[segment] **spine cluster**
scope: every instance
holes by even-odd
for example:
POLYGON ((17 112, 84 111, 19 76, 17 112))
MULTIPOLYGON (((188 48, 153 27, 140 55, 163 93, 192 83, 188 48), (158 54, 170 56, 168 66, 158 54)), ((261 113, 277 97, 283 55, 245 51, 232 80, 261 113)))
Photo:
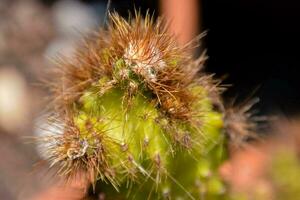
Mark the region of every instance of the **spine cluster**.
POLYGON ((50 108, 52 115, 49 119, 49 123, 57 128, 59 133, 47 136, 42 140, 45 144, 47 156, 52 166, 57 166, 58 174, 70 178, 83 171, 93 184, 100 183, 102 189, 108 199, 201 199, 214 199, 225 194, 224 187, 216 171, 225 154, 223 150, 224 139, 223 128, 223 114, 213 110, 214 102, 220 102, 217 82, 200 70, 206 58, 202 56, 195 60, 188 53, 187 47, 179 47, 174 38, 166 33, 166 28, 161 21, 154 22, 148 14, 144 19, 138 14, 128 21, 115 14, 111 14, 108 30, 101 30, 85 38, 83 43, 78 48, 73 59, 59 59, 53 78, 48 84, 52 93, 52 102, 50 108), (119 192, 108 192, 114 190, 119 192))

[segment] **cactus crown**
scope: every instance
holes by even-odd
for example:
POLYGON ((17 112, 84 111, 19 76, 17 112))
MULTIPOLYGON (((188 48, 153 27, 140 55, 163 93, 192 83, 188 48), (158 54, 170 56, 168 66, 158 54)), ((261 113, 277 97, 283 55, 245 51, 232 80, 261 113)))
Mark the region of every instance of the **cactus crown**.
POLYGON ((212 193, 222 194, 222 185, 215 172, 221 158, 223 136, 220 130, 223 126, 221 114, 213 110, 213 102, 218 100, 219 92, 216 80, 200 71, 206 58, 202 56, 195 60, 189 54, 186 47, 179 47, 173 36, 167 34, 165 24, 159 19, 156 23, 149 14, 144 18, 137 12, 134 17, 128 21, 115 14, 110 14, 110 22, 107 30, 101 30, 86 37, 72 59, 60 59, 54 74, 54 80, 48 83, 52 92, 53 99, 51 109, 53 116, 49 118, 49 122, 60 130, 60 134, 53 134, 43 139, 47 148, 46 153, 51 164, 58 167, 58 173, 69 178, 81 172, 86 173, 92 184, 99 180, 113 186, 117 190, 121 190, 142 182, 140 190, 146 190, 149 194, 156 193, 155 199, 172 197, 173 196, 193 199, 200 195, 212 193))

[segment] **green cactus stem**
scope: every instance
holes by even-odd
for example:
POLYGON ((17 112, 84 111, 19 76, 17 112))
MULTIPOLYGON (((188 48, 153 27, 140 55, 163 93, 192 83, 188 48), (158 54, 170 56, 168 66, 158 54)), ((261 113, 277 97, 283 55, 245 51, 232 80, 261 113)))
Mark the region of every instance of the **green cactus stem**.
POLYGON ((212 77, 200 71, 205 60, 205 54, 195 60, 188 52, 189 46, 179 48, 174 38, 166 33, 166 29, 162 21, 155 22, 148 14, 144 19, 137 13, 129 22, 115 14, 110 14, 110 23, 107 30, 102 30, 86 37, 84 42, 77 50, 73 58, 60 60, 53 76, 54 80, 48 83, 52 92, 51 113, 54 113, 55 120, 51 121, 52 126, 59 127, 61 134, 53 134, 44 139, 49 162, 58 169, 57 174, 70 178, 83 171, 94 186, 94 191, 98 185, 106 199, 225 199, 226 189, 217 172, 219 166, 226 156, 223 114, 214 110, 214 103, 220 102, 218 83, 212 77))

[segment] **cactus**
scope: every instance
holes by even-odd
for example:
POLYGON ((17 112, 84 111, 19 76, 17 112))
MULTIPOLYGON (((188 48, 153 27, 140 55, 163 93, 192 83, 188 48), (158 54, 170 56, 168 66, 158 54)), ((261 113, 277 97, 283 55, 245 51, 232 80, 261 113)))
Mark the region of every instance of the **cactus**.
POLYGON ((166 33, 166 27, 160 19, 156 23, 149 14, 144 18, 137 12, 132 19, 126 20, 122 18, 117 14, 110 14, 110 21, 108 29, 99 31, 86 37, 72 59, 59 59, 52 81, 47 83, 52 92, 52 102, 50 106, 52 115, 48 120, 52 127, 57 127, 58 133, 49 135, 41 140, 46 148, 45 154, 52 166, 56 166, 57 174, 70 179, 83 171, 94 187, 98 186, 107 199, 226 199, 226 189, 217 172, 219 166, 226 156, 224 126, 224 113, 214 110, 214 104, 220 104, 218 81, 201 71, 206 57, 203 55, 194 60, 188 51, 192 44, 180 48, 176 43, 174 37, 166 33))

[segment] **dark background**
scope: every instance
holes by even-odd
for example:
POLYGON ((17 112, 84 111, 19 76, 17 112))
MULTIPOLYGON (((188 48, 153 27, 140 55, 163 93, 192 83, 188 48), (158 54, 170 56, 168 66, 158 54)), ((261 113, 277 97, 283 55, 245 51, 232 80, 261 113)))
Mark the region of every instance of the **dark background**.
POLYGON ((235 95, 239 95, 244 98, 257 88, 257 92, 253 95, 261 97, 260 109, 264 112, 270 113, 279 112, 288 115, 292 115, 299 112, 300 99, 299 92, 300 85, 298 69, 300 65, 299 57, 300 33, 299 23, 300 15, 300 1, 290 0, 285 1, 273 0, 233 0, 229 1, 203 0, 203 18, 204 28, 209 31, 206 39, 209 57, 208 66, 208 70, 212 72, 216 72, 219 76, 223 74, 229 74, 229 78, 224 81, 235 85, 224 95, 230 97, 235 95))

